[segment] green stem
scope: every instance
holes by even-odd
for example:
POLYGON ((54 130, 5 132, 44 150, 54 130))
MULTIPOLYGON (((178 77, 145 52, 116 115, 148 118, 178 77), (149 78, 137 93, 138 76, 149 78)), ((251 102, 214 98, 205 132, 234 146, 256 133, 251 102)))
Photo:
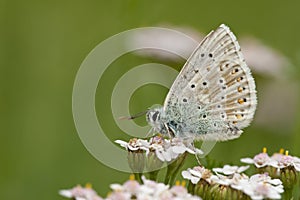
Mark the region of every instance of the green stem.
POLYGON ((154 170, 156 171, 149 172, 149 179, 155 181, 157 181, 157 176, 160 170, 154 170))
POLYGON ((174 161, 170 164, 168 165, 167 170, 167 171, 164 183, 166 184, 173 185, 178 172, 184 163, 184 161, 187 155, 187 152, 186 152, 181 155, 174 161))
POLYGON ((142 178, 141 180, 142 173, 134 173, 135 179, 140 183, 142 183, 142 178))

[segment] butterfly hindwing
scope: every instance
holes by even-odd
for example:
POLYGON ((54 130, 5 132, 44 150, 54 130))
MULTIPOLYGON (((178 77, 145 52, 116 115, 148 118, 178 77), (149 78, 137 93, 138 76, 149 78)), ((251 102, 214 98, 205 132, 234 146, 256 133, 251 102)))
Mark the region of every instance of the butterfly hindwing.
POLYGON ((234 35, 227 26, 222 25, 215 31, 213 31, 207 36, 203 40, 185 64, 172 86, 165 101, 164 106, 165 116, 177 126, 175 128, 178 136, 185 136, 203 140, 209 139, 218 140, 226 140, 238 137, 242 131, 240 130, 248 125, 252 121, 256 105, 256 93, 254 80, 248 67, 245 62, 239 45, 234 35))

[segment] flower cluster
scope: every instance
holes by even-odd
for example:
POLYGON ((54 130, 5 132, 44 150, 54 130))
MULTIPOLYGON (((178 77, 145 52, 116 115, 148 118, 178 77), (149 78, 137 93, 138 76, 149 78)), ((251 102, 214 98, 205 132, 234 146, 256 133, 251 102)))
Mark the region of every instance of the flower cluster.
POLYGON ((254 165, 258 173, 250 175, 243 173, 251 166, 237 166, 225 165, 222 167, 209 169, 202 166, 198 166, 182 171, 180 170, 188 153, 197 154, 201 152, 188 142, 175 138, 168 140, 159 136, 155 136, 149 140, 135 139, 131 139, 129 142, 119 141, 115 141, 128 150, 128 161, 133 170, 141 170, 136 173, 127 181, 123 184, 113 184, 110 186, 112 190, 105 198, 99 197, 89 184, 85 187, 77 186, 68 190, 61 190, 59 195, 77 200, 112 200, 155 199, 159 200, 172 199, 180 200, 189 199, 193 200, 198 199, 210 200, 227 199, 237 200, 241 199, 245 200, 256 199, 300 199, 294 191, 299 180, 300 162, 300 158, 290 155, 282 150, 278 153, 269 156, 264 147, 263 152, 251 158, 245 158, 241 159, 242 162, 254 165), (178 182, 175 183, 177 172, 181 172, 182 177, 189 181, 187 186, 178 182), (152 169, 155 164, 159 169, 152 171, 148 170, 148 180, 144 175, 145 169, 152 169), (158 178, 162 179, 162 172, 166 172, 164 183, 157 182, 158 178), (163 163, 168 164, 165 170, 159 170, 163 163))
POLYGON ((280 194, 284 192, 282 182, 278 179, 273 179, 266 174, 256 174, 249 177, 241 172, 247 170, 250 166, 241 166, 243 167, 225 165, 223 168, 213 168, 212 171, 216 173, 214 174, 209 170, 202 167, 195 167, 182 172, 182 176, 186 179, 190 180, 191 186, 189 187, 191 192, 196 194, 202 197, 205 197, 209 194, 210 197, 204 198, 207 199, 211 198, 214 199, 223 199, 221 198, 230 199, 262 199, 266 198, 273 199, 280 199, 281 195, 280 194))
POLYGON ((77 200, 102 200, 102 199, 92 188, 90 184, 88 184, 84 187, 83 187, 79 185, 71 189, 65 190, 60 190, 59 193, 60 195, 65 197, 70 198, 77 200))
POLYGON ((175 159, 180 155, 186 152, 193 154, 202 154, 202 151, 192 146, 190 141, 186 141, 179 138, 173 138, 172 140, 164 139, 164 138, 160 136, 157 136, 150 138, 149 141, 141 139, 134 138, 127 142, 120 140, 116 140, 115 142, 119 144, 123 147, 125 148, 129 151, 135 152, 136 151, 145 151, 147 157, 147 155, 151 152, 155 152, 156 156, 162 161, 165 161, 170 162, 170 161, 175 159))
POLYGON ((258 153, 260 154, 254 156, 254 158, 242 158, 241 161, 245 163, 252 164, 253 164, 258 168, 260 168, 270 166, 275 168, 279 170, 282 169, 290 167, 294 168, 295 170, 299 172, 300 170, 300 158, 293 156, 288 155, 288 151, 285 152, 285 154, 283 154, 283 150, 280 151, 280 153, 274 153, 270 158, 269 156, 266 152, 266 148, 264 148, 262 153, 258 153))
POLYGON ((298 178, 298 172, 300 172, 300 158, 294 156, 290 156, 287 151, 283 155, 284 151, 282 148, 279 153, 275 153, 271 156, 268 155, 267 152, 266 148, 264 148, 262 153, 260 153, 256 155, 252 158, 242 158, 241 161, 242 162, 250 164, 254 164, 260 173, 267 172, 270 176, 275 178, 279 178, 283 181, 283 185, 284 185, 286 189, 290 189, 294 187, 294 186, 297 182, 298 178))
POLYGON ((143 176, 142 179, 144 184, 140 184, 140 183, 133 179, 133 176, 131 176, 130 180, 126 181, 123 185, 119 184, 113 184, 110 186, 112 191, 106 198, 102 198, 97 195, 92 189, 88 188, 83 188, 79 186, 69 190, 61 190, 60 193, 62 196, 79 200, 103 200, 101 199, 110 200, 128 200, 132 199, 141 200, 154 199, 183 200, 201 200, 201 197, 194 196, 188 193, 184 185, 177 184, 171 187, 162 183, 158 183, 154 181, 148 180, 143 176))
POLYGON ((143 184, 139 184, 138 182, 134 180, 130 180, 126 182, 122 185, 116 184, 111 185, 113 192, 109 195, 107 199, 111 200, 115 200, 124 199, 124 198, 119 198, 121 194, 123 194, 130 198, 125 198, 126 199, 130 199, 134 198, 139 199, 170 199, 170 200, 174 199, 193 200, 197 200, 201 199, 201 198, 194 196, 193 196, 187 192, 187 190, 184 186, 177 184, 175 186, 171 187, 162 183, 158 183, 154 181, 150 180, 147 180, 143 175, 142 180, 143 180, 143 184))

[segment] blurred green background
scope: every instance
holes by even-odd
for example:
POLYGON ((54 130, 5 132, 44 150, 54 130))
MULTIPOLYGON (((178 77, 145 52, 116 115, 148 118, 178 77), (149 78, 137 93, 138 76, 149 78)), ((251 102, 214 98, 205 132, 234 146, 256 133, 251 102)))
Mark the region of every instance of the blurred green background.
MULTIPOLYGON (((109 184, 117 182, 121 183, 128 178, 128 174, 119 172, 103 165, 89 154, 81 142, 76 132, 72 116, 72 90, 74 79, 82 61, 95 46, 107 38, 122 31, 133 28, 163 24, 188 27, 207 33, 222 23, 228 24, 238 36, 242 34, 252 35, 285 55, 293 65, 293 74, 288 74, 288 83, 283 86, 288 90, 289 84, 298 86, 300 74, 300 34, 299 1, 213 1, 181 1, 177 0, 155 1, 129 0, 109 1, 30 1, 0 1, 0 49, 1 83, 0 110, 1 114, 0 165, 0 195, 2 199, 64 199, 58 196, 58 190, 76 185, 90 182, 101 195, 106 195, 109 190, 109 184)), ((300 156, 300 109, 298 101, 296 105, 286 104, 287 108, 293 110, 296 115, 292 115, 287 126, 276 127, 260 125, 254 121, 241 138, 228 142, 218 143, 210 154, 211 158, 224 162, 239 164, 239 158, 256 154, 265 146, 272 152, 277 151, 281 147, 290 150, 291 154, 300 156)), ((129 54, 122 57, 112 65, 104 79, 100 80, 96 98, 97 103, 96 108, 101 123, 111 139, 128 139, 118 128, 113 120, 110 108, 110 96, 114 85, 120 76, 135 65, 154 61, 129 54)), ((156 85, 142 87, 132 96, 130 108, 132 113, 136 113, 155 103, 162 103, 168 89, 156 85)), ((266 83, 275 81, 260 74, 254 74, 257 81, 258 95, 263 96, 260 92, 266 83)), ((170 64, 179 70, 184 62, 170 64)), ((266 120, 274 114, 270 112, 265 114, 266 120)), ((138 119, 138 123, 145 123, 144 119, 138 119)), ((299 99, 299 92, 293 98, 299 99)), ((282 96, 282 103, 288 97, 282 96)), ((262 109, 259 104, 258 109, 262 109)))

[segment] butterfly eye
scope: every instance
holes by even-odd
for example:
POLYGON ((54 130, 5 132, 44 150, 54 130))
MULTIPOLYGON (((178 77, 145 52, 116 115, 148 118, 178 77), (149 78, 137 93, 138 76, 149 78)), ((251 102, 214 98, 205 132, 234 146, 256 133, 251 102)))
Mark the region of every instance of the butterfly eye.
POLYGON ((193 84, 192 83, 191 88, 195 88, 195 84, 193 84))
POLYGON ((213 57, 213 54, 211 53, 210 52, 208 56, 211 58, 213 57))
POLYGON ((157 110, 152 116, 152 120, 155 121, 158 119, 159 119, 159 112, 157 110))

